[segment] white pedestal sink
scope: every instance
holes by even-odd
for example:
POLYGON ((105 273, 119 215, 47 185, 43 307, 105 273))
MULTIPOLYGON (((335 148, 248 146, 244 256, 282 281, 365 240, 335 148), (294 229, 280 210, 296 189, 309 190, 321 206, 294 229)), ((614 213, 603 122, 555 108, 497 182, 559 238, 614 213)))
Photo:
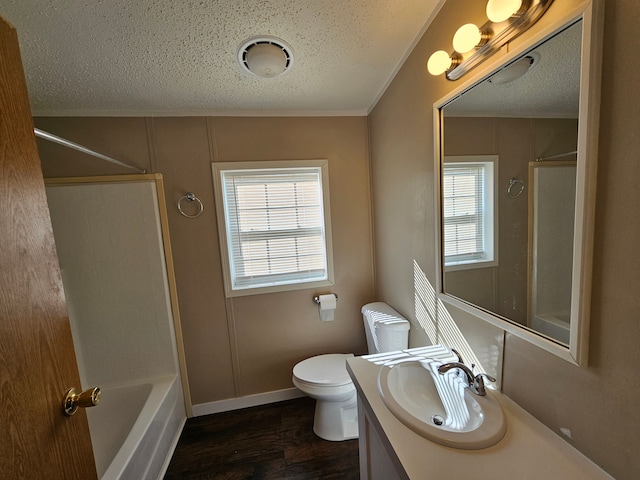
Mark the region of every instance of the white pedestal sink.
POLYGON ((502 408, 490 392, 485 396, 476 395, 467 388, 462 377, 458 377, 455 369, 442 375, 436 372, 441 361, 416 358, 385 365, 381 368, 378 377, 378 388, 384 403, 394 416, 413 431, 434 442, 451 447, 463 449, 479 449, 491 446, 503 438, 506 431, 506 423, 502 408))

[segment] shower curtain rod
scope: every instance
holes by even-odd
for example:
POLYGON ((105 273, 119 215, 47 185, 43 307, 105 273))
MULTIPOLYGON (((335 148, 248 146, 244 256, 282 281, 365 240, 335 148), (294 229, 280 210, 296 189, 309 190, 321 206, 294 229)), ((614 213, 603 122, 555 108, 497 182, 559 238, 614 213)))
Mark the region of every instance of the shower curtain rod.
POLYGON ((138 171, 140 173, 146 173, 146 170, 120 161, 89 149, 83 146, 49 133, 36 128, 33 129, 36 136, 81 152, 101 159, 114 164, 138 171))
POLYGON ((566 156, 570 155, 577 154, 577 150, 576 150, 568 152, 557 154, 550 156, 544 156, 536 158, 536 162, 540 162, 542 161, 549 160, 566 156))

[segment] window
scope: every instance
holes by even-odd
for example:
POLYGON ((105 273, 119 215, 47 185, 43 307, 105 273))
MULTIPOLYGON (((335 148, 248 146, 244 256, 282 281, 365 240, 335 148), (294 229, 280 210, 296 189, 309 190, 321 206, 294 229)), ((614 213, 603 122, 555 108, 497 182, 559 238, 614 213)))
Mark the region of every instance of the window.
POLYGON ((484 267, 497 265, 497 217, 494 185, 497 172, 497 156, 469 156, 467 157, 445 157, 443 172, 443 236, 445 267, 449 270, 484 267))
POLYGON ((249 162, 214 163, 213 168, 219 229, 221 233, 221 246, 227 296, 247 295, 333 284, 328 194, 327 160, 313 161, 249 162))

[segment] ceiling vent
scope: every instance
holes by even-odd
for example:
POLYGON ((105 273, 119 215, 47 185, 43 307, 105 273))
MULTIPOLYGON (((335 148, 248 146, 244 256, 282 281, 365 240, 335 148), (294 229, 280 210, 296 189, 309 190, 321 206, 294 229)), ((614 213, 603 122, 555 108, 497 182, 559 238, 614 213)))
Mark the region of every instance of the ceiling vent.
POLYGON ((286 72, 291 68, 293 61, 293 57, 291 47, 282 40, 274 37, 253 37, 243 42, 238 51, 238 60, 243 69, 254 75, 265 78, 271 78, 276 77, 286 72))

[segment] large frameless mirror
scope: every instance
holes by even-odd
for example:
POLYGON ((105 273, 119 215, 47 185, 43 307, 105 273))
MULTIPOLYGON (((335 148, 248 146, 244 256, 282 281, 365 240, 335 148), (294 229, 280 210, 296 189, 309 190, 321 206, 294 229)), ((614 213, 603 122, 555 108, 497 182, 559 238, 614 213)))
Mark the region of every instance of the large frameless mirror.
POLYGON ((599 74, 599 37, 596 33, 600 16, 594 19, 594 4, 588 3, 586 9, 509 58, 505 65, 473 85, 454 92, 436 105, 437 131, 437 168, 440 180, 438 192, 439 215, 437 228, 438 234, 439 295, 445 301, 503 328, 577 364, 586 364, 587 354, 592 241, 595 186, 599 74))

